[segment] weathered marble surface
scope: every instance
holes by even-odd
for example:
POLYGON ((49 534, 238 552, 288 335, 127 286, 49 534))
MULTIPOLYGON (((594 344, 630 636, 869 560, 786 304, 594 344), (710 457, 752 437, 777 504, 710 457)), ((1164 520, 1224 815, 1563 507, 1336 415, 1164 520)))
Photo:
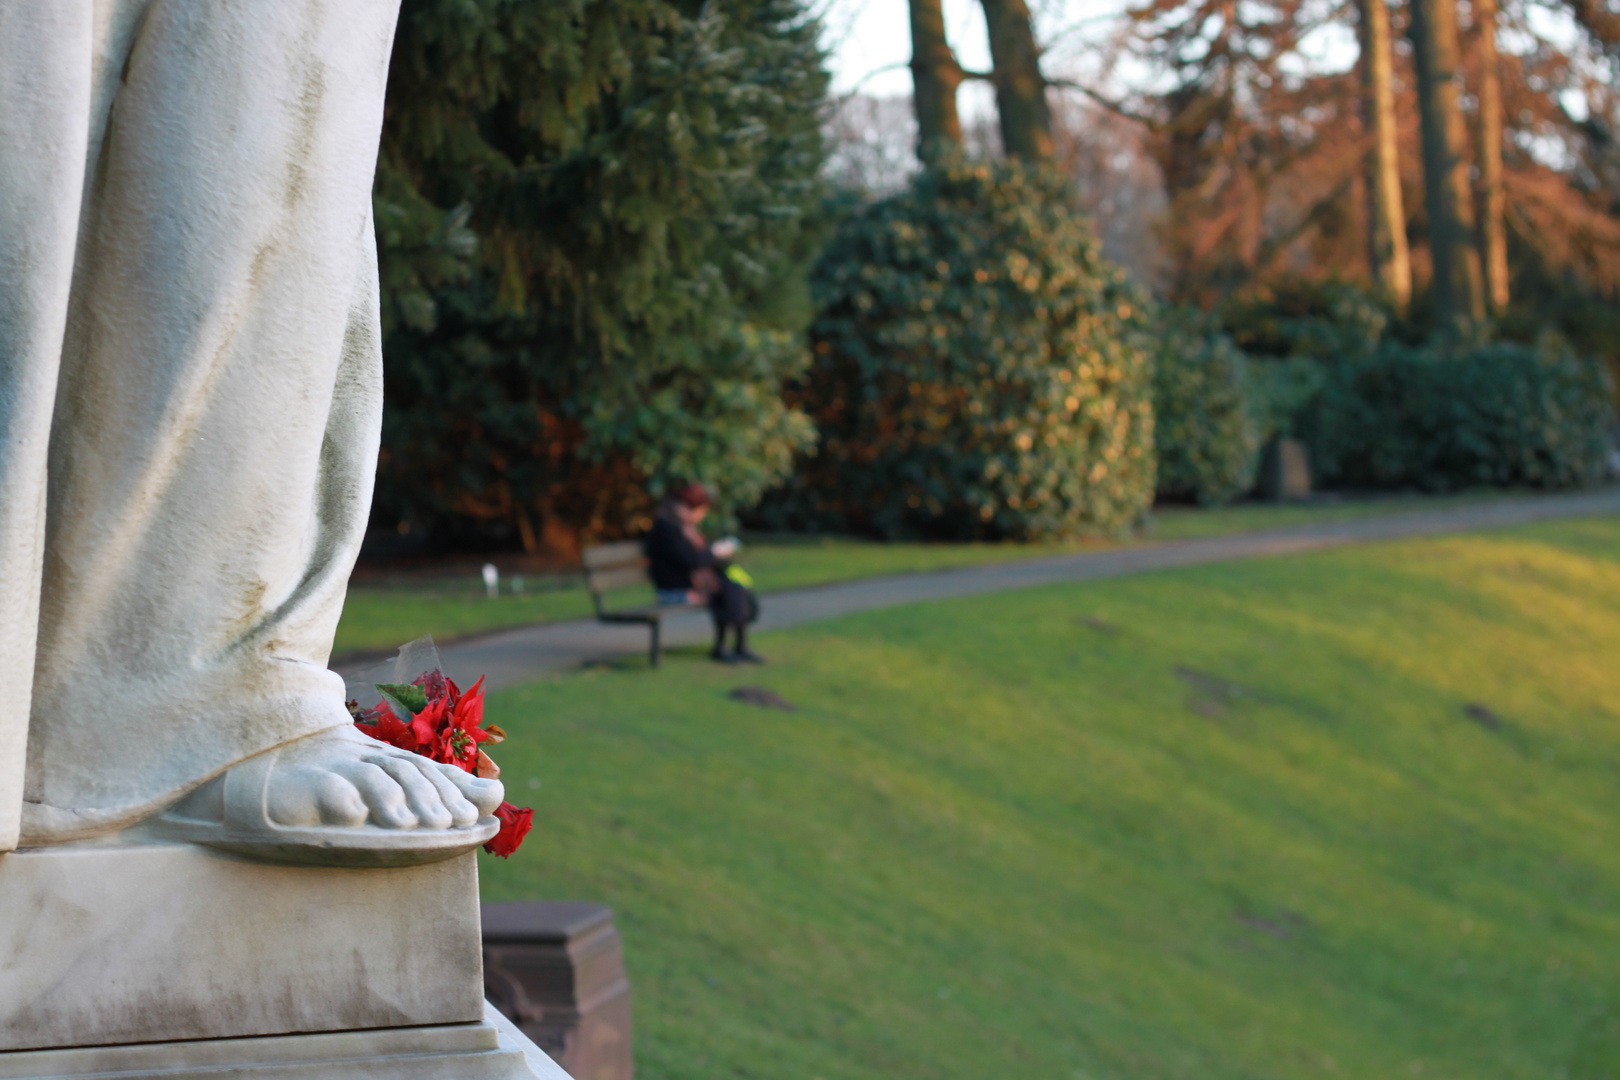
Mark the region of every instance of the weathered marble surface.
POLYGON ((185 843, 83 842, 0 855, 0 1050, 198 1039, 468 1022, 484 1016, 475 855, 409 868, 348 869, 256 864, 185 843))
MULTIPOLYGON (((0 698, 0 850, 103 836, 150 816, 200 784, 254 755, 349 723, 341 680, 325 667, 347 580, 367 522, 380 429, 381 351, 371 191, 398 0, 53 0, 0 4, 0 208, 0 667, 9 688, 0 698)), ((333 765, 296 776, 315 800, 382 805, 400 794, 366 790, 337 743, 333 765)), ((381 821, 403 850, 428 830, 381 821)))
POLYGON ((0 1080, 47 1080, 106 1077, 121 1080, 243 1080, 273 1077, 277 1080, 569 1080, 568 1075, 492 1007, 475 1023, 321 1034, 0 1053, 0 1080))

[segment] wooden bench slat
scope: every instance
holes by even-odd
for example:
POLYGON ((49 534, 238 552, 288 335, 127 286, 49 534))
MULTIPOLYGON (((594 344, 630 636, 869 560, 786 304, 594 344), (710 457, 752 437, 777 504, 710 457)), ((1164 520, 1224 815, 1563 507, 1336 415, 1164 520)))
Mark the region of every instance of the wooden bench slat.
POLYGON ((643 546, 640 541, 631 540, 588 547, 581 553, 586 570, 607 569, 632 564, 638 566, 645 566, 645 555, 643 546))
POLYGON ((637 565, 603 569, 594 569, 588 572, 588 587, 595 592, 602 592, 623 587, 648 583, 650 579, 644 566, 637 565))
POLYGON ((663 610, 651 609, 626 609, 603 612, 597 616, 598 621, 605 623, 625 623, 648 624, 660 622, 663 614, 663 610))
POLYGON ((651 665, 656 668, 659 662, 661 621, 665 613, 703 607, 699 604, 637 607, 608 610, 603 608, 603 594, 614 589, 628 586, 652 584, 643 546, 641 541, 624 541, 587 547, 582 553, 588 588, 592 596, 598 620, 604 623, 647 625, 650 632, 649 655, 651 665))

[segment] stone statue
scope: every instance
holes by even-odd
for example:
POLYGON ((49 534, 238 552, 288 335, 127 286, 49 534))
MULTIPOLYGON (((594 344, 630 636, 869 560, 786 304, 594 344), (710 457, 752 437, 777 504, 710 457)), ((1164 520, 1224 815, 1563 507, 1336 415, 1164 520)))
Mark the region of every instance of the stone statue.
POLYGON ((325 668, 347 583, 367 519, 380 430, 381 386, 377 270, 370 197, 397 0, 0 0, 0 683, 0 852, 101 836, 134 826, 276 860, 364 865, 424 862, 469 850, 495 833, 501 785, 367 739, 351 726, 340 678, 325 668))
POLYGON ((285 1080, 568 1080, 546 1055, 484 1000, 477 862, 473 850, 495 833, 502 785, 373 741, 354 729, 327 656, 367 516, 381 421, 381 356, 371 190, 397 0, 0 0, 0 1080, 132 1077, 214 1080, 272 1074, 285 1080))
POLYGON ((341 679, 324 666, 368 513, 379 436, 381 367, 376 259, 370 197, 397 0, 0 0, 0 687, 0 1080, 132 1076, 211 1080, 270 1074, 289 1080, 568 1080, 544 1054, 484 1001, 475 847, 496 833, 501 785, 381 744, 352 727, 341 679))

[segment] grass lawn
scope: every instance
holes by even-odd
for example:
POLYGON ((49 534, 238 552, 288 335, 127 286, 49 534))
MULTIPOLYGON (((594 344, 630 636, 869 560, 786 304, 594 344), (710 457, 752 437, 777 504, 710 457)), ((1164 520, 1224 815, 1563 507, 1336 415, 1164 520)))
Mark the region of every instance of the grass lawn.
POLYGON ((591 898, 615 906, 635 989, 637 1073, 646 1080, 1033 1080, 1408 1077, 1610 1080, 1620 1069, 1620 519, 1598 519, 1480 535, 1372 546, 879 611, 760 638, 770 667, 729 670, 678 651, 657 674, 637 664, 592 670, 493 694, 489 712, 513 737, 497 751, 512 799, 536 806, 537 830, 509 863, 481 856, 485 898, 591 898), (727 699, 739 684, 764 685, 799 707, 788 713, 727 699))
MULTIPOLYGON (((442 640, 503 627, 589 616, 591 601, 577 576, 533 582, 525 595, 487 598, 477 577, 467 573, 461 580, 351 586, 335 642, 335 655, 386 650, 429 632, 442 640)), ((1089 545, 1080 542, 947 544, 943 543, 885 543, 831 536, 781 536, 768 534, 750 538, 741 560, 765 592, 892 574, 926 571, 1077 551, 1089 545)), ((1190 539, 1406 512, 1503 497, 1493 492, 1439 497, 1402 496, 1289 505, 1254 503, 1212 510, 1172 508, 1156 512, 1147 539, 1159 540, 1190 539)), ((619 604, 647 603, 652 599, 632 590, 616 599, 619 604)))

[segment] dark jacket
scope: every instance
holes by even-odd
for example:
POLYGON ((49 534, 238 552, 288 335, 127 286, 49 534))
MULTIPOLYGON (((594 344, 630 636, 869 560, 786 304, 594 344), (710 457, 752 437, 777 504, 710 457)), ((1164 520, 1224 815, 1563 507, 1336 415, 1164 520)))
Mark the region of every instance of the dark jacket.
POLYGON ((661 513, 655 519, 651 530, 644 542, 644 548, 649 561, 649 573, 657 590, 693 589, 692 571, 696 569, 715 566, 716 559, 706 546, 698 546, 691 541, 679 522, 661 513))

